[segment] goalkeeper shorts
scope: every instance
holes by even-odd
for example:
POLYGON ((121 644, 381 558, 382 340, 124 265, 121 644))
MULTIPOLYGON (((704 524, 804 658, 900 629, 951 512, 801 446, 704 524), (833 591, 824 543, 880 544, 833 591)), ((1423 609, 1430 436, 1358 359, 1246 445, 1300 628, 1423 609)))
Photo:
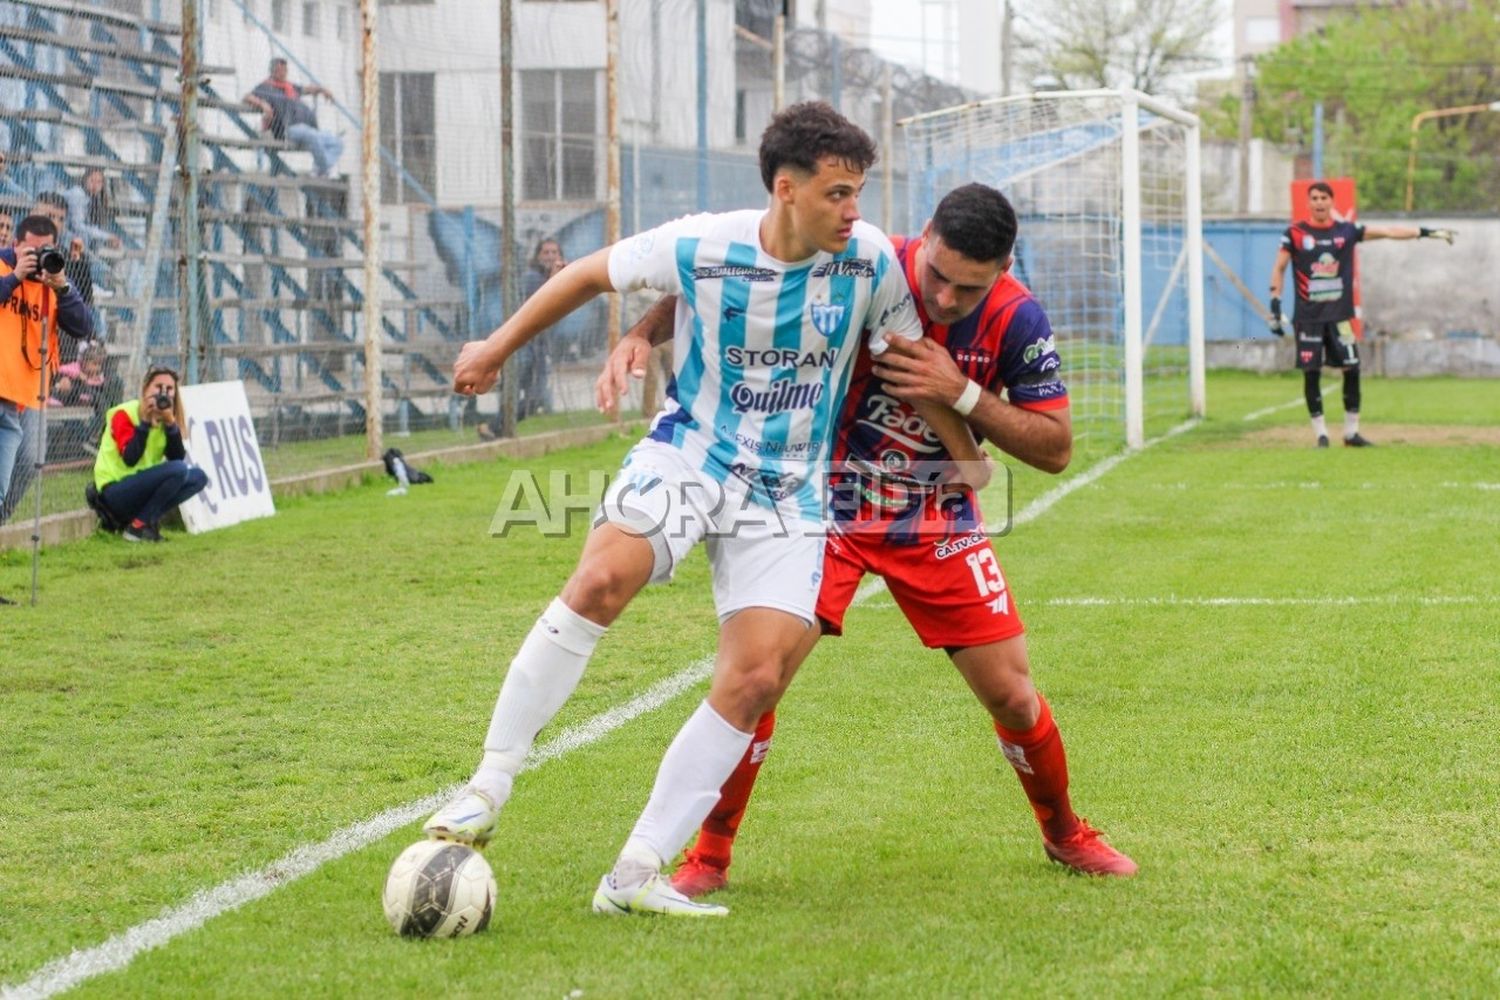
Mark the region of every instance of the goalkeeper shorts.
POLYGON ((1296 366, 1298 370, 1318 370, 1325 366, 1340 368, 1357 368, 1359 364, 1358 347, 1351 320, 1328 323, 1300 323, 1295 325, 1296 341, 1296 366))

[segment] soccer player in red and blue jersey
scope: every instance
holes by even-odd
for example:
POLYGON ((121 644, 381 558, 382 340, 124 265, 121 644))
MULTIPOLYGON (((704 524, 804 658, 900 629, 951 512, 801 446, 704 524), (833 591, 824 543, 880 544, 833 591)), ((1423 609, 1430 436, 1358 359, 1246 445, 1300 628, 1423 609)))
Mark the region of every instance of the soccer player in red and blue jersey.
POLYGON ((1293 324, 1296 340, 1296 367, 1304 373, 1304 393, 1318 448, 1329 447, 1320 386, 1322 365, 1343 369, 1344 445, 1364 448, 1373 444, 1358 432, 1361 401, 1357 336, 1352 322, 1356 314, 1353 291, 1356 244, 1375 239, 1407 240, 1421 238, 1442 239, 1451 245, 1456 234, 1450 229, 1401 226, 1365 226, 1335 218, 1333 186, 1318 180, 1308 188, 1308 218, 1289 227, 1282 235, 1270 282, 1270 330, 1279 337, 1285 333, 1281 312, 1282 279, 1288 263, 1292 265, 1296 294, 1293 324))
MULTIPOLYGON (((1017 229, 1015 211, 998 190, 972 183, 947 194, 919 238, 891 240, 919 308, 925 338, 893 346, 877 360, 866 352, 857 362, 835 444, 829 536, 816 611, 824 634, 841 634, 844 616, 865 573, 880 575, 925 646, 945 651, 992 717, 1001 751, 1016 773, 1040 823, 1045 853, 1056 862, 1089 874, 1131 876, 1137 867, 1072 810, 1064 745, 1049 708, 1032 683, 1023 625, 971 491, 943 485, 935 471, 951 467, 949 455, 913 407, 918 403, 949 405, 967 418, 972 430, 1014 457, 1050 473, 1062 472, 1071 457, 1071 419, 1054 337, 1042 307, 1009 272, 1017 229)), ((751 745, 672 880, 677 890, 694 897, 726 885, 732 845, 774 728, 774 711, 761 718, 751 745)), ((606 406, 631 369, 641 372, 648 341, 663 324, 649 316, 626 336, 598 382, 599 399, 606 406)))

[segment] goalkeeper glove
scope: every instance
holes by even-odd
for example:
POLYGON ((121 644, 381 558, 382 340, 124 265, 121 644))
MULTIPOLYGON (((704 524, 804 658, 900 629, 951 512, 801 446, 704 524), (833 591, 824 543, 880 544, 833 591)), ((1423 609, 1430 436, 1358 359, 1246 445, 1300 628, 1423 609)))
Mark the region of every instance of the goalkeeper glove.
POLYGON ((1271 333, 1278 337, 1285 336, 1285 320, 1281 311, 1281 301, 1279 297, 1273 296, 1270 300, 1270 317, 1268 323, 1268 327, 1271 333))
POLYGON ((1441 239, 1450 245, 1454 242, 1456 235, 1456 231, 1445 228, 1437 228, 1419 227, 1419 234, 1420 238, 1426 238, 1441 239))

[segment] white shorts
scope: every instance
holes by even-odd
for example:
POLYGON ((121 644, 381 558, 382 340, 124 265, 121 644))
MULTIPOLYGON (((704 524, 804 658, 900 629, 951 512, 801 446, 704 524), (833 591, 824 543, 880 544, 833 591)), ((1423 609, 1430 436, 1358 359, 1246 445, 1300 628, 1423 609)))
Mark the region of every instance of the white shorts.
POLYGON ((628 454, 619 473, 606 492, 593 524, 612 523, 648 538, 654 548, 655 560, 651 583, 670 580, 676 567, 698 541, 704 540, 711 568, 716 608, 720 621, 748 607, 765 607, 786 611, 812 624, 821 580, 824 548, 823 525, 803 520, 790 508, 761 506, 749 498, 748 489, 738 478, 722 485, 694 466, 683 450, 649 438, 637 444, 628 454))

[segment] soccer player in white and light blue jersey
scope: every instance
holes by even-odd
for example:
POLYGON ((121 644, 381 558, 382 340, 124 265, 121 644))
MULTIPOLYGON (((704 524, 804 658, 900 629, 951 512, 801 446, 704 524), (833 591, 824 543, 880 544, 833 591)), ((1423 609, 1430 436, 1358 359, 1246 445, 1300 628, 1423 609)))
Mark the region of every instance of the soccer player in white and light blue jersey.
MULTIPOLYGON (((589 255, 556 275, 485 341, 466 343, 455 366, 455 390, 474 394, 492 388, 505 361, 529 340, 598 293, 646 287, 679 295, 673 376, 666 408, 628 458, 605 498, 572 578, 534 626, 510 666, 494 709, 481 764, 465 791, 426 822, 427 835, 484 846, 494 833, 498 813, 539 730, 552 719, 576 686, 598 640, 642 586, 666 579, 694 543, 706 541, 720 626, 719 650, 709 694, 679 732, 662 761, 652 793, 612 872, 602 878, 592 904, 597 912, 720 916, 725 907, 688 900, 659 873, 710 810, 749 742, 757 718, 775 703, 816 634, 814 611, 822 569, 824 500, 819 470, 833 445, 834 427, 861 335, 880 353, 889 337, 920 338, 921 324, 888 239, 859 219, 858 198, 876 149, 867 135, 824 103, 792 105, 775 116, 762 137, 759 161, 771 203, 766 210, 686 217, 589 255)), ((955 412, 938 407, 922 414, 958 460, 979 461, 975 441, 955 412)))

